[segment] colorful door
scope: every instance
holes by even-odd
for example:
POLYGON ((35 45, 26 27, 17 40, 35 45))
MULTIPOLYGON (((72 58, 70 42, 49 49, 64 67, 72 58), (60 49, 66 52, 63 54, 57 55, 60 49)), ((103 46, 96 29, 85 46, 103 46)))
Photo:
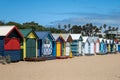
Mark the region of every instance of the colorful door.
POLYGON ((31 38, 28 38, 26 41, 26 58, 36 57, 36 40, 31 38))
POLYGON ((57 57, 61 56, 62 51, 61 50, 61 43, 59 42, 57 42, 57 47, 56 45, 57 49, 56 47, 57 55, 57 57))
POLYGON ((96 53, 99 53, 99 49, 100 51, 99 47, 99 43, 96 43, 96 53))

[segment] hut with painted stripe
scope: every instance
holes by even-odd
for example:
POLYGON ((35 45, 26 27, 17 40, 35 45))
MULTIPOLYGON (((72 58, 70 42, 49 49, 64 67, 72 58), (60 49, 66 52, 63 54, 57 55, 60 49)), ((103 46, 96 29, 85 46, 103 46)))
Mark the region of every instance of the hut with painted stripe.
POLYGON ((46 60, 49 60, 56 59, 56 50, 55 46, 56 48, 55 40, 51 33, 52 32, 46 31, 38 31, 36 32, 35 32, 39 38, 38 43, 38 56, 41 57, 45 57, 46 60))
POLYGON ((60 59, 65 58, 67 58, 65 52, 65 41, 61 34, 52 34, 55 40, 56 44, 56 58, 60 59))
POLYGON ((120 54, 120 42, 118 42, 118 51, 120 54))
POLYGON ((109 53, 108 52, 107 45, 107 39, 104 39, 104 44, 105 54, 109 53))
POLYGON ((116 52, 118 52, 118 41, 119 43, 118 39, 115 39, 116 48, 116 52))
POLYGON ((33 58, 37 58, 38 56, 38 49, 37 51, 38 47, 38 38, 35 32, 31 29, 21 29, 20 31, 24 37, 21 47, 22 50, 23 48, 23 53, 22 51, 23 55, 21 55, 22 57, 21 58, 25 60, 32 59, 33 58))
POLYGON ((65 54, 66 56, 70 56, 71 48, 71 44, 73 40, 72 39, 71 35, 69 34, 61 34, 65 41, 65 54))
POLYGON ((22 35, 17 28, 18 27, 12 26, 0 26, 0 55, 3 56, 8 56, 9 55, 11 59, 11 61, 20 61, 20 54, 21 56, 20 47, 20 42, 22 41, 23 37, 22 35))
POLYGON ((70 34, 72 38, 73 42, 72 40, 71 48, 73 55, 73 56, 77 56, 82 55, 82 40, 83 40, 81 36, 81 34, 70 34))

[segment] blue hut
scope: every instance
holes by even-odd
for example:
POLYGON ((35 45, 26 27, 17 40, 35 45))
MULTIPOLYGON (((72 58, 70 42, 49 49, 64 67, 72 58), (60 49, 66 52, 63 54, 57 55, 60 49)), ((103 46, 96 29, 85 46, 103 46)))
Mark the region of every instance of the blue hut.
POLYGON ((52 32, 46 31, 39 31, 34 33, 38 34, 37 35, 39 39, 38 42, 38 57, 45 57, 45 59, 50 60, 51 59, 55 59, 56 57, 55 46, 56 48, 55 44, 55 40, 51 33, 52 32))
POLYGON ((103 39, 100 43, 100 54, 105 54, 106 50, 105 52, 106 48, 105 50, 105 44, 103 39))

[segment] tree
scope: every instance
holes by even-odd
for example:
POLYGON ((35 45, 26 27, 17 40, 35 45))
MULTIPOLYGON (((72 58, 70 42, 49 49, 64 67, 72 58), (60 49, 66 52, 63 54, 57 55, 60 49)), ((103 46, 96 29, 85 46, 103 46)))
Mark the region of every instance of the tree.
POLYGON ((0 25, 5 25, 4 21, 0 21, 0 25))
POLYGON ((107 25, 105 23, 103 26, 106 32, 106 29, 107 25))
POLYGON ((58 28, 60 31, 61 27, 61 26, 62 25, 58 24, 58 28))
POLYGON ((20 23, 9 21, 11 22, 7 22, 5 25, 15 25, 17 28, 22 29, 23 28, 21 24, 20 23))

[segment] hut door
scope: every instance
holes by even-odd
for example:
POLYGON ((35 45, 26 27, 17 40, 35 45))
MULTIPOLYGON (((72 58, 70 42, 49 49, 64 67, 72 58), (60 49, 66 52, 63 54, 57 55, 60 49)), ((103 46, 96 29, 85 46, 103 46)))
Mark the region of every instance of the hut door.
POLYGON ((94 43, 91 43, 90 46, 90 54, 94 54, 94 43))
POLYGON ((27 58, 36 57, 36 40, 34 39, 29 39, 29 37, 26 41, 26 56, 27 58))
POLYGON ((96 53, 99 53, 99 43, 96 43, 96 53))
POLYGON ((66 44, 66 56, 69 56, 70 52, 70 43, 68 41, 66 44))
POLYGON ((62 51, 61 50, 61 43, 59 42, 57 42, 57 47, 56 52, 57 50, 57 56, 61 56, 62 51))

